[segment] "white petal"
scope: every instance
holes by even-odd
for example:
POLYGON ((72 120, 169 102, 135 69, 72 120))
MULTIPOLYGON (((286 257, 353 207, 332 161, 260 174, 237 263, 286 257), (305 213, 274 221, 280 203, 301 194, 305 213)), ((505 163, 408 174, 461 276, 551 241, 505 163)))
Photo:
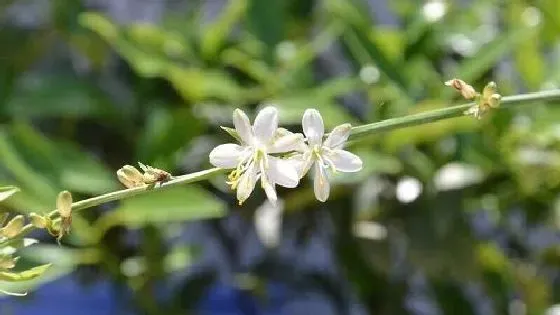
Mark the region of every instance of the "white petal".
POLYGON ((244 147, 236 144, 228 143, 230 144, 223 144, 216 147, 211 151, 209 155, 209 159, 211 164, 217 167, 224 168, 236 168, 239 162, 244 151, 244 147))
MULTIPOLYGON (((267 183, 263 183, 262 189, 263 188, 266 194, 267 198, 272 204, 276 204, 277 198, 277 194, 275 188, 275 184, 271 184, 270 182, 265 182, 267 183)), ((261 179, 262 181, 262 177, 261 175, 261 179)))
POLYGON ((254 222, 257 235, 263 244, 268 247, 274 247, 278 245, 281 236, 283 204, 280 200, 276 205, 266 202, 256 210, 254 217, 254 222))
POLYGON ((363 166, 362 160, 356 155, 347 151, 341 150, 335 150, 325 156, 325 157, 333 163, 337 171, 346 172, 357 172, 361 170, 363 166))
POLYGON ((254 189, 256 182, 258 178, 258 169, 253 162, 251 163, 247 170, 241 176, 237 188, 237 198, 240 205, 248 198, 254 189))
POLYGON ((275 188, 275 184, 269 180, 268 175, 266 171, 264 160, 260 160, 260 169, 261 173, 260 174, 261 186, 265 192, 268 199, 272 204, 275 204, 277 200, 277 194, 275 188))
POLYGON ((294 166, 297 172, 300 179, 304 177, 309 170, 313 163, 313 161, 311 158, 311 153, 309 150, 302 154, 298 154, 289 158, 288 157, 288 161, 292 163, 294 166))
POLYGON ((252 129, 249 118, 247 116, 243 111, 239 109, 235 109, 233 115, 233 120, 235 128, 244 144, 251 145, 253 140, 253 134, 252 129))
POLYGON ((298 133, 291 133, 284 136, 278 138, 270 145, 268 149, 268 153, 283 153, 297 150, 303 145, 305 145, 303 135, 298 133))
POLYGON ((264 108, 260 111, 255 119, 253 128, 254 130, 255 137, 259 140, 261 144, 265 144, 269 143, 272 139, 278 127, 278 113, 277 108, 270 106, 264 108))
POLYGON ((315 163, 314 176, 314 193, 318 201, 324 202, 328 199, 330 192, 330 185, 326 171, 323 167, 320 166, 320 163, 315 163))
POLYGON ((351 131, 351 124, 344 124, 338 126, 334 128, 325 141, 323 146, 333 149, 340 149, 343 147, 349 136, 351 131))
POLYGON ((322 143, 322 138, 324 134, 324 126, 322 118, 319 112, 315 109, 307 109, 304 114, 302 120, 302 125, 304 133, 308 139, 309 143, 312 145, 314 145, 322 143))
POLYGON ((285 160, 272 156, 268 156, 268 167, 266 171, 269 179, 273 183, 275 183, 288 188, 295 188, 299 181, 299 177, 295 167, 294 163, 289 160, 285 160))

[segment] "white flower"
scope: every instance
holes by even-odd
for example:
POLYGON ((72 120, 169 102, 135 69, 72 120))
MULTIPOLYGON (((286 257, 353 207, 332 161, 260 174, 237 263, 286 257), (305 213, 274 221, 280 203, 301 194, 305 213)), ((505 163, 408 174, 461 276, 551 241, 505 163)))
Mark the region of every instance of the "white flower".
POLYGON ((303 130, 306 137, 308 145, 302 153, 291 158, 298 163, 298 170, 301 179, 312 166, 313 169, 314 192, 317 199, 322 202, 327 200, 330 193, 329 172, 356 172, 362 170, 362 161, 358 156, 342 149, 350 134, 351 128, 351 124, 345 124, 335 127, 323 143, 324 130, 324 126, 322 118, 319 112, 314 109, 307 109, 304 114, 302 121, 303 130))
POLYGON ((240 205, 249 197, 259 179, 262 187, 265 191, 268 198, 272 203, 276 203, 277 197, 275 184, 289 188, 295 188, 300 180, 293 162, 289 160, 279 158, 270 154, 284 153, 292 151, 301 146, 303 135, 283 131, 278 129, 278 110, 270 105, 259 112, 252 127, 246 114, 240 109, 234 110, 233 121, 240 140, 240 145, 231 143, 220 145, 213 149, 209 155, 210 163, 217 167, 231 169, 236 168, 229 176, 229 183, 233 189, 237 189, 237 198, 240 205))
POLYGON ((275 205, 266 200, 264 204, 257 208, 254 217, 255 230, 258 236, 261 241, 265 246, 270 248, 275 247, 279 244, 281 236, 282 222, 283 203, 280 199, 275 205))

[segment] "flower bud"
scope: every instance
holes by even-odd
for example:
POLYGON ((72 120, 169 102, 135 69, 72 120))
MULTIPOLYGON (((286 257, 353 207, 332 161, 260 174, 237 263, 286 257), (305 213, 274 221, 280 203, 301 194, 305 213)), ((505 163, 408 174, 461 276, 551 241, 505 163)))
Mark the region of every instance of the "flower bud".
POLYGON ((116 172, 118 180, 127 188, 131 188, 135 187, 134 182, 130 181, 128 177, 126 175, 123 169, 120 169, 116 172))
POLYGON ((25 220, 23 216, 22 215, 18 215, 11 220, 1 229, 0 230, 0 235, 1 235, 7 238, 12 238, 16 236, 20 233, 23 228, 25 220))
POLYGON ((72 196, 70 192, 66 191, 61 191, 58 195, 56 203, 57 209, 59 213, 62 218, 66 218, 71 217, 72 207, 72 196))
POLYGON ((44 217, 33 212, 29 214, 29 216, 31 223, 34 227, 42 229, 47 227, 47 219, 44 217))
POLYGON ((497 84, 494 82, 492 81, 488 83, 483 90, 483 96, 485 99, 489 99, 492 95, 497 93, 497 84))
POLYGON ((154 184, 158 182, 163 182, 171 179, 171 174, 163 170, 155 168, 151 166, 142 164, 140 161, 139 164, 144 173, 142 176, 142 182, 145 184, 149 185, 154 184))
POLYGON ((478 94, 473 87, 462 80, 458 79, 451 79, 453 80, 446 81, 444 85, 452 87, 455 89, 460 92, 462 96, 466 99, 473 99, 478 94))
POLYGON ((120 182, 127 188, 132 188, 137 187, 144 186, 143 175, 140 171, 133 166, 129 165, 125 165, 117 171, 117 176, 120 182))
POLYGON ((492 94, 488 101, 489 106, 493 108, 498 108, 500 104, 501 99, 501 95, 499 94, 492 94))

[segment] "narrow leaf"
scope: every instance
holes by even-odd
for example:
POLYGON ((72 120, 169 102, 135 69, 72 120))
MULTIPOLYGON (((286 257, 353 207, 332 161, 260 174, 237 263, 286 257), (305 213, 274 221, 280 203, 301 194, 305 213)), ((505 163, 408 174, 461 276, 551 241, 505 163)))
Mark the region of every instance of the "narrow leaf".
POLYGON ((17 192, 21 191, 20 190, 19 188, 12 186, 6 186, 4 187, 0 187, 0 202, 10 197, 17 192))
POLYGON ((44 264, 46 265, 41 265, 22 272, 17 273, 11 272, 0 272, 0 280, 12 282, 26 281, 31 280, 40 276, 53 264, 44 264))

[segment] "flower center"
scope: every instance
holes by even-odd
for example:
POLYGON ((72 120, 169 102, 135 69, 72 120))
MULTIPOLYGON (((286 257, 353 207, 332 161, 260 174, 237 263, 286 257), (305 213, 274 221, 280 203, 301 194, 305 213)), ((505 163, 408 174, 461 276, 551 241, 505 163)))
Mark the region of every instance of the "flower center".
MULTIPOLYGON (((247 150, 246 154, 239 160, 241 160, 237 166, 228 176, 228 181, 225 182, 230 185, 233 190, 237 189, 242 175, 244 175, 252 166, 254 167, 255 165, 260 168, 262 173, 268 166, 268 161, 266 152, 264 148, 259 147, 251 150, 247 150)), ((246 181, 249 186, 251 181, 246 181)))
POLYGON ((326 155, 332 151, 328 148, 320 145, 315 145, 312 149, 311 156, 312 154, 312 159, 316 160, 320 165, 322 169, 329 169, 329 168, 335 173, 337 172, 336 168, 334 164, 326 155))

